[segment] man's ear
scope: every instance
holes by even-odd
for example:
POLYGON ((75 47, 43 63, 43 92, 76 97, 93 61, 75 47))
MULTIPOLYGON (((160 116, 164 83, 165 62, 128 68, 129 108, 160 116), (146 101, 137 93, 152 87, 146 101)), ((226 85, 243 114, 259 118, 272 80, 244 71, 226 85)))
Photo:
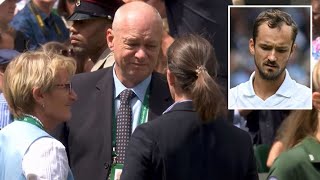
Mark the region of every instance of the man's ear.
POLYGON ((290 56, 296 51, 297 46, 298 45, 294 43, 291 49, 290 56))
POLYGON ((320 92, 313 92, 312 95, 312 102, 314 107, 318 110, 320 110, 320 92))
POLYGON ((44 103, 44 96, 43 91, 42 93, 39 87, 36 87, 32 89, 32 94, 34 99, 37 104, 43 105, 44 103))
POLYGON ((253 55, 255 54, 254 44, 255 46, 254 41, 252 38, 249 40, 249 50, 252 56, 253 55))
POLYGON ((114 33, 112 29, 110 27, 108 30, 107 28, 106 38, 109 49, 112 51, 114 50, 114 41, 113 43, 114 39, 114 34, 112 33, 114 33))

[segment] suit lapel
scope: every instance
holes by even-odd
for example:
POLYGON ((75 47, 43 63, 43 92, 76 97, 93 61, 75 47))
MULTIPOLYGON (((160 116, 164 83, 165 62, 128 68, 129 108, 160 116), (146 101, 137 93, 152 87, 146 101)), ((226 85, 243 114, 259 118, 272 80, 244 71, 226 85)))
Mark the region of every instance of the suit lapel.
POLYGON ((151 79, 150 86, 150 95, 149 104, 148 121, 149 121, 161 115, 173 102, 169 90, 165 76, 162 75, 158 73, 154 72, 151 79))
POLYGON ((97 104, 95 108, 97 108, 97 113, 99 118, 96 118, 101 122, 96 122, 102 126, 98 127, 99 128, 103 128, 105 134, 101 134, 101 138, 103 138, 104 146, 103 150, 104 148, 106 151, 107 159, 104 161, 108 163, 110 162, 111 164, 112 157, 111 159, 112 149, 112 131, 113 109, 114 103, 113 98, 114 88, 113 71, 113 67, 109 67, 111 68, 107 68, 107 71, 101 80, 98 81, 96 85, 97 101, 96 99, 97 104))

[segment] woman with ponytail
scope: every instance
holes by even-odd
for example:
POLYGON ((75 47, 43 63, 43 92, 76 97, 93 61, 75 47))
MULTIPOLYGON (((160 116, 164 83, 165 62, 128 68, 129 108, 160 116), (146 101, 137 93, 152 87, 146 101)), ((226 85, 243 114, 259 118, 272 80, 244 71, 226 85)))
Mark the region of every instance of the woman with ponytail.
POLYGON ((188 35, 175 40, 168 50, 167 56, 168 60, 167 74, 167 78, 172 98, 176 102, 171 106, 159 118, 137 127, 130 139, 121 180, 137 179, 144 180, 164 179, 169 180, 185 179, 192 180, 220 179, 237 180, 247 180, 258 179, 255 164, 250 136, 245 132, 229 124, 225 119, 226 112, 227 110, 223 95, 218 84, 214 81, 217 65, 214 50, 208 41, 199 36, 193 35, 188 35))

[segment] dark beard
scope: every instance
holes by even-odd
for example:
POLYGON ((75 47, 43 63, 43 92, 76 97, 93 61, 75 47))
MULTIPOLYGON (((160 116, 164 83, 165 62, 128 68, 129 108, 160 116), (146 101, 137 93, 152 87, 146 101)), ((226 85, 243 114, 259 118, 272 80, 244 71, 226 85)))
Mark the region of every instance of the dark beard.
MULTIPOLYGON (((255 64, 258 70, 258 72, 262 79, 272 81, 278 80, 276 79, 280 78, 281 74, 284 72, 285 68, 280 69, 278 72, 270 73, 266 73, 260 68, 261 67, 257 65, 256 61, 255 59, 255 64)), ((266 62, 269 64, 273 64, 273 65, 276 63, 269 62, 271 61, 266 62)))

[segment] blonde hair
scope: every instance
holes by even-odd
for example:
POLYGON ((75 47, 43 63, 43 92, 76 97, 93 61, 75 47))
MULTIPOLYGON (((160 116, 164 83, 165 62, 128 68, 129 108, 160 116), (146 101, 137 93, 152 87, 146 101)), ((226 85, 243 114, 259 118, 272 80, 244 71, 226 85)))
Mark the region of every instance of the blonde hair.
POLYGON ((74 75, 76 68, 76 63, 74 59, 57 54, 42 52, 44 51, 38 51, 34 52, 26 52, 20 55, 10 62, 5 72, 3 81, 4 85, 3 92, 6 99, 9 105, 11 112, 14 116, 18 118, 22 116, 26 113, 31 113, 35 105, 32 91, 36 87, 40 88, 40 91, 44 93, 49 92, 53 88, 56 77, 59 70, 63 69, 67 70, 69 75, 74 75))
MULTIPOLYGON (((284 147, 285 149, 289 149, 293 147, 299 143, 306 137, 308 136, 315 137, 316 134, 318 129, 318 110, 314 107, 313 106, 312 110, 296 110, 291 112, 289 116, 285 119, 278 131, 278 139, 279 139, 284 143, 284 147)), ((317 62, 313 69, 312 78, 312 80, 313 92, 318 91, 320 90, 320 63, 318 62, 317 62)))

